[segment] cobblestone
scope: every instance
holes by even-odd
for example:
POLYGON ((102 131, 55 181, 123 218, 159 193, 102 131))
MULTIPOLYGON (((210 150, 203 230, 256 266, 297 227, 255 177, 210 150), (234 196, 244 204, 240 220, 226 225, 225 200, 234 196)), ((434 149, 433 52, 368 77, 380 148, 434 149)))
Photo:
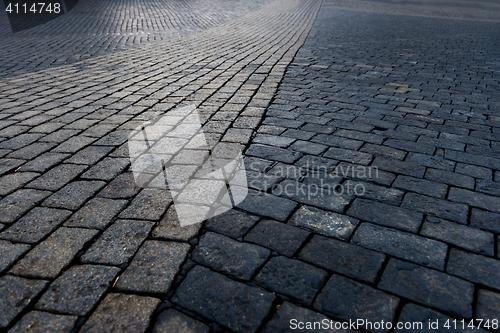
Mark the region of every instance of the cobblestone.
POLYGON ((205 317, 218 322, 232 330, 240 332, 255 332, 267 314, 271 306, 275 296, 258 288, 248 286, 244 284, 233 281, 219 274, 211 272, 207 269, 198 266, 194 268, 189 272, 187 277, 178 289, 173 299, 174 302, 205 317), (241 316, 242 312, 246 315, 241 316))
POLYGON ((397 297, 385 293, 368 286, 338 275, 333 275, 328 282, 314 303, 314 307, 318 310, 342 319, 347 321, 358 319, 365 319, 369 321, 392 321, 399 301, 397 297))
POLYGON ((25 244, 17 244, 2 240, 0 240, 0 272, 2 272, 15 263, 17 259, 29 250, 32 246, 25 244))
POLYGON ((201 264, 212 268, 218 271, 223 272, 244 280, 249 280, 257 269, 264 263, 270 254, 269 250, 259 246, 238 242, 227 237, 212 233, 207 233, 202 236, 199 244, 193 252, 193 260, 201 264))
POLYGON ((374 282, 385 258, 383 254, 368 250, 358 246, 327 238, 322 236, 314 236, 311 240, 300 253, 299 257, 304 260, 311 263, 338 273, 344 274, 357 279, 374 282))
POLYGON ((94 198, 88 202, 74 214, 71 217, 64 225, 68 227, 77 227, 99 229, 101 230, 105 228, 111 223, 113 219, 128 203, 126 200, 116 200, 101 198, 94 198))
POLYGON ((436 307, 443 310, 465 318, 470 318, 472 315, 472 300, 474 289, 473 285, 459 278, 416 265, 393 259, 391 259, 383 275, 379 285, 381 289, 386 290, 395 294, 429 306, 436 307))
POLYGON ((72 330, 77 320, 77 316, 59 315, 37 311, 32 311, 21 318, 9 332, 16 333, 27 333, 60 332, 67 332, 72 330))
POLYGON ((469 253, 455 249, 452 249, 447 267, 447 272, 454 275, 469 281, 482 284, 496 289, 500 289, 500 261, 496 259, 490 258, 480 255, 469 253))
POLYGON ((172 309, 170 309, 165 311, 160 314, 157 320, 154 328, 152 333, 165 333, 170 332, 193 333, 209 333, 209 327, 201 322, 187 316, 182 313, 172 309))

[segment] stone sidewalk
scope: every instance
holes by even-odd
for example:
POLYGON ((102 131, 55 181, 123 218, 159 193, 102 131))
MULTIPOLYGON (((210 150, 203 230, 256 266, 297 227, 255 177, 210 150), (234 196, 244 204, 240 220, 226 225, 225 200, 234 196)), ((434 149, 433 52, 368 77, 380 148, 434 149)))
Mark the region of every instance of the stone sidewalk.
POLYGON ((110 3, 111 22, 72 39, 62 35, 57 40, 67 43, 51 52, 36 37, 68 25, 82 3, 66 16, 25 32, 29 40, 9 44, 3 51, 0 94, 0 331, 17 332, 292 332, 289 321, 328 321, 332 325, 362 318, 373 323, 390 322, 394 328, 347 327, 361 332, 500 332, 500 268, 498 238, 500 231, 500 71, 499 24, 494 14, 454 9, 453 20, 429 7, 421 7, 421 16, 411 16, 414 5, 389 7, 391 1, 291 0, 244 2, 238 11, 223 2, 156 2, 154 8, 168 17, 185 17, 175 25, 160 22, 149 31, 154 39, 127 43, 119 53, 112 47, 128 29, 114 26, 131 12, 134 3, 123 0, 110 3), (250 194, 237 208, 197 225, 180 228, 170 193, 162 188, 140 188, 135 184, 129 160, 127 139, 134 128, 181 105, 194 105, 198 108, 206 137, 218 157, 243 149, 250 194), (395 328, 398 323, 423 323, 423 330, 395 328), (464 329, 443 326, 455 319, 466 319, 464 329), (37 52, 16 61, 15 54, 31 48, 37 52), (471 319, 484 319, 482 327, 468 328, 471 319), (428 330, 428 320, 440 322, 438 330, 428 330), (68 58, 78 44, 82 57, 68 58))

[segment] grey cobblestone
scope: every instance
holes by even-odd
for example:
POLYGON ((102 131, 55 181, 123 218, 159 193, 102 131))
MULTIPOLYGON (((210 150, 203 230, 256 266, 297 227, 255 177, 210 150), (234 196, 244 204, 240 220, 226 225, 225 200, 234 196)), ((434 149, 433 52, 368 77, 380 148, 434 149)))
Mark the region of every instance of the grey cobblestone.
POLYGON ((47 207, 63 208, 64 209, 76 210, 82 206, 85 202, 102 188, 106 183, 99 181, 76 181, 71 183, 70 183, 46 199, 42 204, 47 207))
POLYGON ((35 306, 35 309, 83 316, 87 314, 91 308, 95 305, 103 294, 109 287, 112 281, 119 272, 118 268, 94 265, 83 265, 81 266, 73 266, 52 283, 35 306))
POLYGON ((155 221, 160 219, 172 202, 169 192, 165 190, 147 188, 149 189, 144 189, 139 193, 125 210, 120 213, 119 218, 125 219, 129 218, 149 220, 155 221))
POLYGON ((21 189, 3 198, 0 202, 0 210, 2 213, 0 216, 0 222, 11 223, 15 221, 25 213, 31 209, 36 205, 52 193, 47 191, 42 191, 27 189, 21 189))
POLYGON ((77 320, 77 316, 59 315, 37 311, 32 311, 23 316, 9 332, 14 333, 28 333, 63 332, 70 332, 73 328, 77 320))
POLYGON ((377 251, 381 252, 426 266, 442 270, 444 270, 446 256, 448 247, 444 243, 397 230, 383 227, 367 223, 362 223, 357 230, 352 240, 352 243, 377 251))
POLYGON ((314 303, 314 307, 318 310, 342 319, 346 321, 360 319, 365 319, 371 321, 392 321, 399 301, 397 297, 384 293, 383 291, 377 290, 368 286, 338 275, 333 275, 314 303))
POLYGON ((147 237, 154 224, 154 222, 126 220, 118 220, 107 229, 85 253, 81 258, 82 262, 87 263, 100 263, 114 265, 120 265, 127 262, 134 255, 141 244, 147 237))
POLYGON ((249 280, 257 269, 264 263, 270 254, 269 250, 256 245, 238 242, 224 236, 209 232, 202 236, 199 244, 193 252, 193 260, 201 264, 212 268, 218 271, 223 272, 244 280, 249 280))
POLYGON ((101 198, 94 198, 88 202, 68 219, 69 220, 63 225, 69 227, 77 227, 99 229, 101 230, 105 228, 111 223, 113 219, 128 203, 126 200, 116 200, 101 198))
POLYGON ((413 264, 391 259, 385 271, 379 284, 380 288, 401 296, 429 306, 436 307, 443 310, 465 318, 470 318, 472 315, 472 301, 474 289, 473 285, 459 278, 413 264))
POLYGON ((500 289, 500 261, 496 259, 487 257, 481 255, 469 253, 456 249, 452 249, 447 267, 447 272, 454 275, 475 283, 479 283, 496 289, 500 289))
POLYGON ((28 187, 38 189, 55 191, 61 188, 82 173, 87 167, 82 165, 66 164, 62 164, 53 168, 34 181, 28 184, 28 187))
POLYGON ((402 207, 422 212, 423 213, 438 217, 455 221, 459 223, 466 224, 467 220, 468 207, 464 204, 457 203, 449 201, 430 197, 423 195, 411 193, 408 193, 405 197, 403 201, 402 207))
POLYGON ((172 282, 189 249, 189 245, 183 243, 159 241, 146 241, 141 247, 131 263, 120 277, 116 286, 117 289, 132 291, 150 293, 166 293, 169 289, 172 282))
POLYGON ((197 266, 190 271, 187 277, 178 289, 173 299, 174 302, 209 319, 214 320, 234 331, 243 332, 255 332, 267 314, 271 306, 275 296, 258 288, 248 286, 237 282, 204 268, 197 266))
POLYGON ((209 327, 201 322, 187 316, 182 313, 172 309, 170 309, 165 311, 160 314, 157 320, 154 328, 152 333, 184 332, 183 333, 209 333, 209 327))
POLYGON ((331 239, 321 236, 314 236, 300 253, 299 257, 304 260, 311 263, 338 273, 347 275, 354 278, 364 280, 370 282, 374 282, 385 258, 383 254, 354 245, 340 241, 331 239))
POLYGON ((31 248, 31 246, 27 244, 17 244, 2 240, 0 240, 0 272, 4 271, 10 266, 14 264, 18 258, 19 258, 31 248))
POLYGON ((0 196, 5 196, 20 188, 24 185, 40 175, 39 173, 29 172, 16 172, 18 173, 10 174, 6 175, 0 178, 0 196))

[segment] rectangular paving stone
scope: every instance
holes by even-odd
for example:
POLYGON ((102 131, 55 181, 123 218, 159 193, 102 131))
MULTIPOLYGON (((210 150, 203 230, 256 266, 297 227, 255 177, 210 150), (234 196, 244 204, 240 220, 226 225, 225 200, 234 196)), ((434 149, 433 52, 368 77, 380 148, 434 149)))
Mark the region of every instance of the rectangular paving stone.
POLYGON ((106 198, 115 199, 124 199, 132 197, 136 195, 141 189, 135 182, 133 174, 129 172, 119 175, 104 188, 97 196, 106 198))
POLYGON ((76 265, 71 267, 53 282, 35 305, 35 309, 55 312, 85 316, 99 300, 109 287, 113 279, 116 277, 120 270, 114 267, 95 265, 76 265))
POLYGON ((186 278, 176 292, 172 300, 175 303, 187 309, 219 323, 233 331, 255 333, 268 313, 274 300, 275 296, 259 288, 249 286, 235 281, 200 266, 195 266, 188 274, 186 278))
POLYGON ((476 254, 466 252, 456 249, 452 249, 450 255, 447 267, 447 272, 451 274, 472 282, 482 284, 496 289, 500 289, 500 260, 476 254))
POLYGON ((266 288, 291 297, 306 304, 310 305, 319 289, 323 284, 327 277, 327 273, 325 271, 299 261, 280 256, 271 258, 261 270, 254 280, 256 282, 266 288))
POLYGON ((448 199, 452 201, 464 203, 471 206, 485 209, 486 210, 496 212, 500 212, 500 197, 492 196, 486 194, 480 193, 458 188, 451 188, 448 197, 448 199))
POLYGON ((79 151, 65 162, 70 163, 90 165, 93 165, 113 150, 113 147, 105 146, 90 146, 86 148, 79 151))
POLYGON ((35 247, 20 261, 12 268, 10 272, 17 275, 33 277, 52 278, 56 277, 60 272, 64 268, 71 262, 76 255, 84 246, 88 242, 97 234, 96 230, 73 228, 62 228, 57 230, 46 239, 35 247))
POLYGON ((336 148, 333 147, 328 149, 328 150, 324 155, 324 157, 330 158, 347 162, 352 163, 363 165, 367 165, 373 160, 373 155, 366 153, 348 149, 336 148))
MULTIPOLYGON (((67 153, 75 153, 86 146, 91 144, 97 139, 83 136, 79 135, 81 136, 73 136, 71 137, 67 140, 63 142, 53 149, 52 152, 67 153)), ((75 134, 73 130, 67 130, 70 131, 72 135, 75 134)))
POLYGON ((297 203, 288 199, 265 193, 261 193, 251 190, 249 190, 246 198, 236 206, 239 208, 249 212, 274 219, 280 221, 284 221, 293 211, 297 205, 297 203))
POLYGON ((336 187, 330 186, 325 186, 323 187, 316 184, 309 184, 305 182, 300 182, 297 180, 288 179, 273 187, 272 192, 273 194, 282 196, 307 205, 335 212, 342 213, 351 200, 352 196, 347 194, 343 194, 343 190, 337 190, 336 187))
POLYGON ((27 187, 32 188, 44 190, 48 190, 55 191, 61 188, 82 173, 87 167, 83 165, 67 164, 61 164, 44 173, 43 175, 27 185, 27 187))
POLYGON ((447 192, 447 186, 441 183, 429 181, 424 179, 416 178, 405 176, 399 175, 393 184, 394 188, 395 187, 418 193, 440 198, 444 198, 447 192))
POLYGON ((364 199, 355 199, 353 203, 347 212, 348 215, 353 216, 359 219, 385 226, 397 228, 406 231, 417 232, 422 222, 423 216, 422 214, 414 211, 398 207, 364 199))
POLYGON ((7 155, 7 157, 12 158, 16 158, 29 160, 33 159, 38 156, 54 147, 57 144, 53 143, 36 142, 29 145, 19 149, 7 155))
POLYGON ((406 260, 437 269, 444 270, 445 261, 447 254, 447 245, 441 242, 393 229, 383 227, 368 223, 362 223, 357 230, 352 240, 352 243, 380 252, 406 260))
POLYGON ((322 327, 323 332, 334 333, 332 332, 345 333, 349 330, 338 330, 333 327, 338 323, 319 313, 306 308, 299 307, 289 302, 284 302, 278 309, 270 320, 263 329, 262 333, 283 333, 290 332, 291 329, 297 332, 308 332, 312 328, 308 328, 306 323, 312 323, 309 325, 314 325, 313 323, 327 322, 332 329, 322 327), (299 329, 298 327, 302 326, 300 323, 304 324, 304 329, 299 329))
POLYGON ((27 162, 26 161, 21 159, 1 158, 0 161, 0 175, 3 175, 11 171, 16 169, 20 166, 27 162))
POLYGON ((155 221, 160 220, 162 216, 172 202, 172 199, 168 190, 147 188, 142 190, 133 200, 127 208, 119 214, 119 218, 125 219, 130 218, 134 219, 149 220, 155 221))
POLYGON ((429 180, 444 183, 450 185, 461 187, 469 189, 474 189, 474 178, 456 173, 447 171, 428 168, 425 174, 425 178, 429 180))
POLYGON ((27 307, 38 294, 45 288, 47 281, 39 280, 31 280, 13 276, 5 275, 0 278, 0 328, 6 328, 17 315, 27 307))
POLYGON ((353 218, 338 213, 321 210, 317 208, 306 206, 301 206, 292 217, 288 223, 290 225, 306 228, 317 233, 345 240, 349 238, 355 227, 359 221, 353 218))
POLYGON ((425 305, 440 309, 465 318, 470 318, 472 315, 472 306, 474 287, 471 283, 450 275, 417 265, 397 260, 398 259, 391 259, 382 276, 379 286, 382 289, 425 305))
POLYGON ((179 240, 187 241, 196 236, 198 232, 201 227, 201 224, 193 224, 186 226, 181 226, 177 214, 173 205, 170 205, 166 213, 158 224, 154 229, 152 233, 152 237, 156 239, 179 240))
POLYGON ((3 177, 0 177, 0 196, 5 196, 20 188, 32 180, 40 175, 39 173, 29 172, 14 172, 16 173, 4 175, 3 177))
POLYGON ((286 149, 278 148, 272 146, 268 146, 259 144, 252 144, 248 149, 245 154, 249 156, 253 156, 261 158, 275 161, 279 161, 285 163, 293 163, 302 157, 302 153, 298 152, 291 151, 286 149))
POLYGON ((46 171, 55 165, 61 162, 67 158, 71 154, 57 153, 53 153, 49 152, 35 158, 35 159, 28 162, 22 166, 22 171, 40 172, 44 172, 46 171))
POLYGON ((0 234, 0 238, 12 241, 26 243, 37 243, 56 228, 71 215, 71 211, 64 210, 41 207, 35 207, 30 212, 15 223, 9 228, 1 233, 0 234))
POLYGON ((44 134, 34 133, 24 133, 26 134, 21 134, 0 143, 0 148, 5 149, 10 149, 17 150, 34 142, 44 136, 44 134))
POLYGON ((156 321, 152 333, 178 332, 195 333, 208 333, 210 329, 207 325, 180 312, 173 309, 169 309, 162 312, 158 317, 156 321))
POLYGON ((14 333, 22 333, 45 332, 71 332, 78 318, 77 316, 59 315, 37 311, 31 311, 25 315, 14 325, 9 332, 14 333))
POLYGON ((500 214, 473 208, 471 216, 471 221, 470 225, 481 229, 490 231, 496 233, 500 233, 500 224, 497 222, 500 221, 500 214))
POLYGON ((227 237, 210 232, 201 237, 200 242, 193 251, 192 256, 193 260, 203 265, 224 273, 232 275, 240 279, 249 280, 257 269, 266 261, 270 254, 269 250, 253 244, 239 242, 227 237))
MULTIPOLYGON (((498 320, 500 316, 500 294, 494 292, 489 290, 479 289, 478 294, 476 314, 477 318, 481 318, 487 320, 489 319, 490 327, 491 327, 494 320, 498 320)), ((498 325, 495 330, 498 331, 498 325)))
MULTIPOLYGON (((260 218, 256 216, 233 209, 219 215, 218 215, 209 219, 205 222, 205 229, 213 231, 236 239, 244 236, 255 224, 260 218)), ((168 212, 167 210, 167 217, 170 210, 170 207, 168 212)))
POLYGON ((107 295, 83 326, 80 331, 85 333, 96 332, 145 332, 149 325, 154 311, 161 301, 157 298, 133 295, 129 295, 112 293, 107 295))
POLYGON ((98 229, 102 230, 108 226, 116 215, 129 203, 125 200, 117 200, 101 198, 92 199, 76 212, 71 217, 64 225, 68 227, 78 227, 98 229))
POLYGON ((381 253, 372 251, 359 246, 321 236, 315 235, 300 252, 299 258, 313 264, 341 274, 343 274, 358 279, 370 282, 374 282, 377 275, 385 259, 385 255, 381 253))
MULTIPOLYGON (((346 321, 353 320, 362 319, 373 322, 385 320, 385 322, 393 320, 399 299, 382 291, 338 275, 333 275, 316 299, 314 303, 314 308, 321 312, 328 314, 346 321)), ((362 327, 371 331, 369 327, 362 327)), ((386 332, 389 330, 382 330, 386 332)))
POLYGON ((482 230, 467 226, 432 217, 427 217, 426 221, 421 229, 420 233, 425 236, 440 240, 477 253, 492 256, 494 256, 494 244, 495 240, 493 234, 482 230))
POLYGON ((166 293, 169 289, 173 281, 175 276, 186 257, 190 247, 187 243, 160 241, 146 241, 139 250, 137 254, 125 271, 120 277, 116 286, 118 289, 138 292, 155 293, 166 293))
POLYGON ((114 265, 120 265, 129 261, 132 256, 134 255, 141 244, 147 237, 154 224, 154 222, 126 220, 117 220, 106 230, 84 254, 81 258, 82 262, 87 263, 98 263, 114 265))
POLYGON ((0 222, 11 223, 15 221, 24 214, 38 204, 44 199, 52 193, 48 191, 42 191, 30 189, 21 189, 7 196, 0 200, 0 222))
POLYGON ((70 183, 42 202, 42 206, 76 210, 79 208, 91 197, 107 184, 101 181, 76 181, 71 183, 70 183))
POLYGON ((402 207, 411 210, 415 210, 423 213, 442 218, 455 222, 465 224, 467 223, 467 219, 468 209, 467 205, 450 201, 413 193, 408 193, 403 200, 402 207))
POLYGON ((395 159, 383 157, 376 157, 371 165, 390 172, 397 173, 414 177, 419 178, 423 178, 425 171, 425 167, 417 165, 413 163, 406 162, 395 159))
POLYGON ((113 158, 107 157, 92 167, 81 176, 81 178, 86 179, 104 180, 107 181, 114 179, 117 175, 124 171, 130 163, 129 159, 123 158, 113 158))
POLYGON ((263 220, 256 225, 248 234, 244 239, 245 241, 257 244, 271 249, 288 256, 291 257, 307 238, 310 233, 299 228, 295 228, 289 225, 271 220, 263 220))
POLYGON ((19 258, 31 248, 31 246, 27 244, 15 244, 8 241, 0 240, 0 274, 16 262, 18 258, 19 258))

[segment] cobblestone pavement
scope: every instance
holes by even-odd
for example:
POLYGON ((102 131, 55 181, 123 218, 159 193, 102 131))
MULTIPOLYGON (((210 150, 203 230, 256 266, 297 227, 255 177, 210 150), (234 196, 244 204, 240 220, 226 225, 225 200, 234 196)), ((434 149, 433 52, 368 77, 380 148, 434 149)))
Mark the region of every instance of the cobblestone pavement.
MULTIPOLYGON (((500 331, 492 322, 500 318, 500 117, 497 112, 500 105, 500 21, 480 19, 449 19, 423 7, 421 13, 431 17, 393 15, 382 2, 365 12, 361 0, 348 4, 339 0, 290 0, 250 5, 233 17, 215 21, 190 34, 103 55, 86 48, 91 58, 47 68, 43 65, 27 68, 23 58, 0 81, 0 331, 23 332, 290 332, 290 319, 316 322, 328 317, 336 322, 363 319, 373 322, 416 322, 441 321, 439 330, 381 329, 358 327, 359 331, 444 332, 500 331), (245 152, 250 194, 237 208, 198 225, 180 228, 169 193, 161 188, 137 188, 132 177, 126 141, 133 128, 180 105, 196 104, 207 138, 221 156, 242 148, 245 152), (444 329, 446 319, 489 319, 489 329, 444 329)), ((47 52, 40 58, 51 59, 47 52)))

